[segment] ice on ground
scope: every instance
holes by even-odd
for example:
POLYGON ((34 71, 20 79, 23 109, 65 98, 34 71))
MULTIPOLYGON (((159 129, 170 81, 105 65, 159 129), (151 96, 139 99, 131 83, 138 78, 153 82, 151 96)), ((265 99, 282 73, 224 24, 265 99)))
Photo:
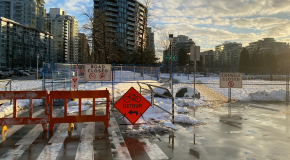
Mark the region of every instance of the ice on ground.
MULTIPOLYGON (((78 113, 79 111, 79 106, 69 106, 71 107, 67 107, 67 114, 69 114, 78 113)), ((81 111, 85 111, 89 109, 91 107, 87 106, 81 106, 81 111)), ((64 106, 62 109, 62 112, 64 112, 64 106)))

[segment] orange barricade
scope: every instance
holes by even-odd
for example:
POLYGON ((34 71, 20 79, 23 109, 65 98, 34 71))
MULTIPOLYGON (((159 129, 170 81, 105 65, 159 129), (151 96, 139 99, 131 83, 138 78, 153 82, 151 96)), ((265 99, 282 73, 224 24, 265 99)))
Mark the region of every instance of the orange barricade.
POLYGON ((13 117, 11 118, 0 118, 0 126, 2 126, 2 135, 5 127, 5 131, 7 129, 7 125, 16 125, 35 124, 42 124, 44 132, 45 131, 47 130, 47 120, 48 116, 47 105, 47 101, 49 100, 49 96, 47 92, 48 91, 0 91, 0 100, 5 100, 10 99, 8 100, 13 100, 13 117), (17 99, 29 99, 29 116, 27 117, 17 117, 16 103, 17 99), (40 118, 34 118, 32 117, 33 111, 33 99, 44 99, 44 104, 45 110, 44 117, 40 118))
POLYGON ((110 104, 110 94, 108 90, 96 90, 94 91, 52 91, 50 92, 50 96, 49 107, 50 107, 49 111, 54 111, 53 110, 53 100, 56 99, 64 99, 64 117, 52 117, 52 112, 50 112, 48 119, 49 125, 49 130, 52 131, 56 123, 69 123, 90 122, 103 121, 106 129, 108 126, 110 118, 109 108, 110 104), (79 112, 77 116, 67 116, 67 99, 79 99, 79 112), (93 98, 93 111, 92 115, 81 115, 81 106, 82 98, 93 98), (106 115, 99 116, 95 116, 95 98, 106 98, 106 115))

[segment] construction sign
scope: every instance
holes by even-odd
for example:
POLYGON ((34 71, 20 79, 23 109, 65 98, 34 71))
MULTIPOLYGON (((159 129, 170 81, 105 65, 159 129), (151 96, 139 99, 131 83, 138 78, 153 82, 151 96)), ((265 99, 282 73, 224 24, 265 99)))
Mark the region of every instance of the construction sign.
POLYGON ((151 104, 138 92, 132 87, 114 104, 114 107, 121 113, 133 124, 139 119, 150 106, 151 104))
POLYGON ((72 77, 72 84, 71 85, 73 89, 77 89, 78 87, 78 78, 76 77, 72 77))
POLYGON ((111 64, 85 64, 85 81, 111 81, 111 64))
POLYGON ((242 73, 221 73, 219 74, 220 78, 220 88, 242 88, 242 73))

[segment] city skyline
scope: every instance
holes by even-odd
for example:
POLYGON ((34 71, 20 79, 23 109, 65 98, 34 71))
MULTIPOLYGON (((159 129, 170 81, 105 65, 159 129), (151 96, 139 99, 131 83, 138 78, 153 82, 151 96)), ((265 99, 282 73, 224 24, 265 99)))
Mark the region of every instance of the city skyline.
MULTIPOLYGON (((251 1, 245 0, 233 0, 229 1, 225 0, 216 1, 204 0, 153 0, 154 3, 152 13, 154 16, 155 23, 164 28, 162 29, 174 34, 174 36, 182 35, 186 35, 193 39, 197 45, 201 46, 201 51, 212 49, 226 41, 237 42, 242 43, 243 47, 247 46, 251 42, 264 38, 275 38, 277 41, 290 42, 290 32, 287 28, 290 24, 289 17, 287 13, 290 8, 288 5, 290 0, 283 0, 279 1, 269 0, 255 0, 251 1)), ((76 17, 80 24, 80 26, 85 22, 78 12, 77 10, 81 8, 92 7, 93 5, 93 0, 73 0, 69 1, 45 0, 46 4, 45 5, 46 8, 58 7, 63 9, 69 14, 76 17)), ((156 53, 161 53, 162 49, 160 46, 156 45, 156 53)), ((155 34, 155 43, 157 44, 159 38, 158 34, 155 34)), ((144 0, 137 0, 142 3, 144 0)))

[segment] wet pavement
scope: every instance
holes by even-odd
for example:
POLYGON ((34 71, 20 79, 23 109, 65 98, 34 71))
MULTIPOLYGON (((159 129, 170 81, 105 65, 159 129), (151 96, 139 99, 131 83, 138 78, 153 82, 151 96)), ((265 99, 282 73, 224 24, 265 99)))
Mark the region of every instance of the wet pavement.
MULTIPOLYGON (((217 108, 200 107, 187 113, 201 122, 195 125, 179 124, 175 124, 179 129, 175 131, 152 132, 133 135, 126 134, 127 127, 119 117, 120 115, 116 110, 112 111, 109 130, 104 130, 104 126, 102 122, 85 123, 76 123, 73 132, 67 132, 67 124, 56 124, 53 132, 43 132, 38 130, 37 125, 26 125, 16 129, 15 126, 9 126, 7 134, 8 138, 1 137, 0 150, 0 159, 11 159, 11 157, 22 159, 100 159, 104 160, 119 159, 147 160, 156 159, 170 159, 183 160, 201 159, 234 160, 239 159, 258 160, 262 159, 279 160, 285 160, 290 159, 290 129, 289 125, 290 117, 290 105, 287 103, 279 103, 237 102, 233 103, 226 103, 217 108), (9 135, 10 131, 15 131, 13 134, 9 135), (44 154, 47 158, 42 158, 44 154)), ((36 107, 33 113, 38 113, 37 117, 44 116, 41 107, 36 107)), ((60 107, 55 107, 54 110, 55 115, 61 116, 60 107)), ((98 114, 103 114, 103 108, 98 108, 98 114)), ((22 111, 23 116, 28 113, 22 111)), ((134 129, 138 129, 138 125, 136 125, 134 129)))

